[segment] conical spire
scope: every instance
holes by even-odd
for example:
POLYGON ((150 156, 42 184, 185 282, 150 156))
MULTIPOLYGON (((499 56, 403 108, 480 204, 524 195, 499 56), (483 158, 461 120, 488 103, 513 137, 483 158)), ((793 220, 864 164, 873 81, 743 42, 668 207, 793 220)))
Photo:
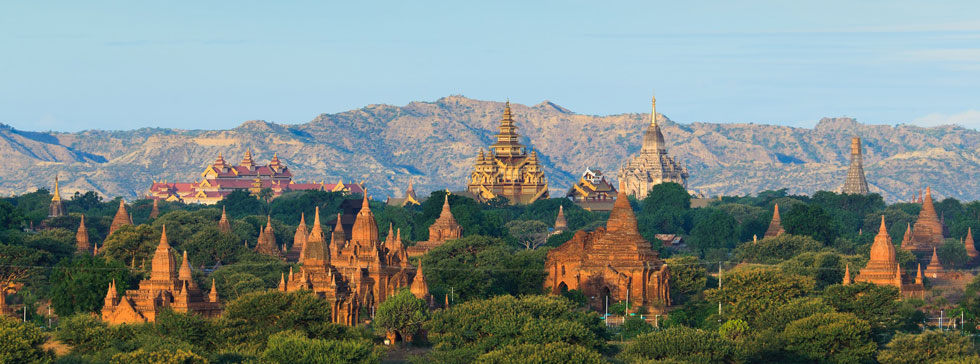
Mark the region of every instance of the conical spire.
POLYGON ((877 270, 881 271, 890 272, 896 263, 894 246, 888 233, 885 223, 884 215, 882 215, 879 230, 874 239, 870 252, 870 259, 865 269, 877 270))
POLYGON ((151 269, 150 281, 172 281, 178 278, 176 264, 170 253, 170 247, 166 233, 166 225, 162 227, 160 242, 154 254, 151 269))
POLYGON ((54 190, 53 192, 52 201, 61 201, 61 198, 59 186, 59 181, 57 176, 55 176, 54 190))
POLYGON ((132 225, 130 216, 126 210, 125 203, 125 199, 120 199, 120 203, 117 212, 114 217, 109 230, 109 236, 123 226, 132 225))
POLYGON ((285 292, 287 290, 287 286, 285 278, 285 276, 282 272, 281 274, 281 278, 279 283, 277 287, 279 291, 285 292))
POLYGON ((901 248, 907 250, 911 249, 911 244, 912 234, 911 223, 907 223, 907 228, 903 236, 903 239, 901 244, 901 248))
POLYGON ((222 210, 222 214, 218 224, 219 230, 226 233, 230 233, 232 232, 229 219, 228 218, 226 213, 226 209, 223 205, 222 210))
POLYGON ((660 127, 656 119, 656 110, 655 105, 656 101, 655 96, 652 99, 651 121, 645 133, 641 151, 641 153, 649 154, 654 153, 665 154, 667 153, 665 140, 660 127))
POLYGON ((559 205, 559 210, 555 221, 554 228, 554 232, 563 232, 568 230, 568 226, 563 210, 563 205, 559 205))
POLYGON ((332 231, 331 235, 331 239, 330 243, 338 252, 345 244, 347 240, 346 234, 343 228, 342 221, 342 215, 338 212, 336 219, 336 223, 332 231))
POLYGON ((921 263, 917 263, 917 272, 915 280, 915 284, 919 285, 923 284, 923 274, 921 266, 921 263))
POLYGON ((303 255, 303 259, 304 269, 325 269, 330 260, 329 250, 324 240, 324 236, 320 222, 319 213, 319 207, 316 207, 315 211, 314 224, 307 239, 303 255))
POLYGON ((972 227, 968 227, 968 231, 964 239, 964 245, 968 256, 972 259, 977 258, 980 254, 975 246, 975 242, 972 235, 972 227))
POLYGON ((60 217, 65 215, 65 211, 61 196, 60 194, 58 178, 59 177, 55 176, 55 180, 53 194, 52 198, 49 205, 49 217, 60 217))
POLYGON ((942 245, 946 235, 943 226, 935 209, 931 194, 931 188, 927 186, 922 202, 922 206, 917 219, 913 228, 913 233, 911 241, 911 246, 920 253, 927 253, 930 248, 942 245))
POLYGON ((294 260, 302 261, 304 248, 306 244, 308 236, 308 232, 305 221, 305 213, 301 213, 301 220, 298 225, 294 234, 294 239, 293 244, 290 249, 291 254, 289 259, 294 260))
POLYGON ((851 141, 851 156, 849 170, 842 188, 842 192, 846 194, 868 194, 869 190, 865 175, 863 168, 863 162, 861 140, 859 137, 853 137, 851 141))
POLYGON ((944 269, 938 258, 937 251, 934 246, 932 256, 930 262, 927 266, 925 270, 925 275, 930 278, 934 279, 939 278, 943 275, 944 269))
POLYGON ((420 259, 418 269, 410 288, 411 293, 421 300, 428 301, 429 291, 425 278, 422 267, 422 262, 420 259))
POLYGON ((371 246, 379 241, 377 224, 373 213, 370 208, 367 191, 364 191, 364 194, 361 208, 356 217, 352 230, 351 241, 360 243, 364 246, 371 246))
POLYGON ((212 285, 209 294, 209 301, 213 303, 218 303, 219 301, 218 293, 216 287, 216 283, 214 278, 212 278, 212 285))
POLYGON ((633 235, 639 235, 636 218, 628 199, 624 188, 620 188, 615 202, 613 208, 607 221, 606 228, 609 233, 621 233, 633 235))
POLYGON ((149 217, 152 219, 159 217, 160 212, 158 202, 160 200, 154 199, 153 198, 153 203, 151 211, 149 217))
POLYGON ((764 235, 764 238, 775 237, 781 235, 785 233, 785 231, 781 224, 781 220, 778 203, 775 203, 774 207, 772 219, 768 228, 764 235))
POLYGON ((89 236, 85 224, 85 218, 82 214, 79 226, 76 233, 76 248, 77 252, 86 254, 90 252, 91 248, 92 248, 89 240, 89 236))
POLYGON ((179 269, 178 279, 190 282, 192 279, 192 275, 188 259, 187 251, 185 249, 183 252, 181 265, 179 269))
POLYGON ((851 283, 851 277, 849 269, 849 264, 846 265, 846 266, 843 280, 842 285, 850 285, 851 283))

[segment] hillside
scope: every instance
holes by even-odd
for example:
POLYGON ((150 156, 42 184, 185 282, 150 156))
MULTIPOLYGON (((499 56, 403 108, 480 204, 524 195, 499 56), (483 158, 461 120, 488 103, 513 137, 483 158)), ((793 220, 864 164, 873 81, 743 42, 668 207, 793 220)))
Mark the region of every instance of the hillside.
MULTIPOLYGON (((322 114, 305 124, 285 125, 251 120, 233 129, 212 131, 151 128, 123 131, 90 130, 77 133, 27 132, 0 125, 0 147, 6 167, 0 170, 0 194, 22 193, 50 185, 57 172, 62 180, 63 194, 79 190, 94 190, 110 196, 121 195, 130 199, 144 193, 152 180, 183 181, 200 180, 200 172, 222 152, 229 162, 237 162, 247 147, 261 164, 277 153, 300 181, 365 181, 374 198, 400 194, 412 175, 420 192, 446 188, 462 189, 477 151, 491 144, 504 103, 449 96, 433 102, 414 102, 404 106, 376 105, 336 114, 322 114)), ((980 132, 953 126, 926 128, 907 125, 867 125, 848 118, 823 119, 812 129, 756 124, 676 123, 660 114, 670 153, 690 167, 689 188, 711 196, 753 193, 768 189, 786 188, 792 193, 811 193, 817 190, 837 190, 846 175, 850 136, 859 134, 865 141, 865 168, 871 189, 891 201, 910 198, 914 190, 930 185, 937 196, 971 200, 980 199, 980 132)), ((580 115, 547 101, 534 106, 512 105, 522 141, 539 152, 554 196, 562 195, 586 166, 597 166, 612 177, 625 157, 638 151, 649 114, 625 114, 605 116, 580 115)), ((669 104, 660 108, 669 112, 669 104)))

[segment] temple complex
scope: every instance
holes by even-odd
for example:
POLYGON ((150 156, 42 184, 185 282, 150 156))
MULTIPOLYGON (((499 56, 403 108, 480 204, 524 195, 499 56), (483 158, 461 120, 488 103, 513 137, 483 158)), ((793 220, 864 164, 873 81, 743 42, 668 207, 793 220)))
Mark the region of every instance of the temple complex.
MULTIPOLYGON (((925 291, 921 278, 917 278, 915 283, 904 283, 902 277, 902 271, 896 260, 896 251, 885 225, 884 216, 882 216, 879 230, 874 239, 870 252, 870 260, 854 279, 855 282, 867 282, 880 285, 889 285, 898 288, 902 297, 922 297, 925 291)), ((848 283, 849 277, 845 277, 845 282, 848 283)))
POLYGON ((218 317, 222 311, 213 279, 210 293, 206 294, 200 289, 192 278, 186 252, 179 268, 171 253, 164 226, 160 241, 152 259, 150 278, 140 281, 138 289, 127 291, 119 296, 115 280, 109 286, 102 312, 102 320, 110 324, 153 322, 160 311, 166 307, 181 313, 193 313, 206 317, 218 317))
POLYGON ((617 194, 617 190, 605 178, 600 170, 596 168, 587 168, 580 179, 566 192, 566 197, 585 209, 591 211, 611 211, 617 194))
POLYGON ((652 101, 651 121, 645 133, 642 148, 639 154, 629 159, 622 167, 619 173, 620 188, 630 195, 638 199, 644 199, 652 188, 658 184, 668 182, 678 183, 686 189, 687 185, 688 171, 668 155, 664 136, 658 123, 654 97, 652 101))
POLYGON ((653 312, 662 312, 671 302, 669 291, 670 269, 659 259, 658 254, 638 232, 637 222, 624 189, 621 188, 606 225, 593 231, 578 230, 571 240, 548 252, 545 265, 546 275, 544 288, 553 294, 559 294, 568 290, 579 290, 588 298, 590 307, 601 310, 607 299, 609 303, 629 301, 631 309, 644 307, 653 312))
POLYGON ((358 324, 360 308, 375 308, 388 297, 392 296, 400 289, 423 283, 414 283, 412 279, 425 279, 421 276, 414 278, 415 269, 408 261, 408 256, 400 237, 400 229, 396 232, 391 226, 386 241, 380 242, 378 228, 365 194, 349 238, 342 228, 340 217, 331 235, 331 242, 327 244, 320 221, 318 208, 316 209, 313 226, 306 240, 302 255, 302 266, 299 272, 291 272, 281 278, 280 290, 290 292, 308 289, 318 296, 329 301, 333 308, 333 322, 349 325, 358 324))
POLYGON ((520 143, 508 101, 505 106, 504 114, 501 120, 500 131, 497 135, 497 142, 491 146, 486 154, 481 148, 478 154, 474 168, 466 190, 481 201, 485 201, 504 196, 511 204, 529 204, 540 199, 548 198, 548 183, 535 151, 528 152, 524 145, 520 143))
POLYGON ((843 194, 868 194, 869 190, 863 167, 862 149, 861 140, 858 136, 851 139, 851 153, 850 164, 845 182, 841 189, 843 194))
POLYGON ((421 205, 422 201, 418 198, 414 189, 412 179, 409 179, 408 187, 405 191, 404 197, 400 198, 393 198, 389 197, 386 201, 386 204, 390 206, 398 206, 402 207, 408 205, 421 205))
POLYGON ((90 243, 89 239, 89 235, 87 229, 85 225, 85 218, 83 214, 82 216, 76 234, 76 253, 88 254, 93 252, 93 249, 90 243))
POLYGON ((52 194, 52 198, 49 205, 49 212, 48 217, 60 217, 66 215, 65 209, 60 195, 59 184, 57 176, 55 178, 54 189, 52 194))
POLYGON ((920 211, 917 219, 911 229, 911 236, 908 240, 907 246, 903 243, 903 248, 911 251, 917 255, 921 261, 925 261, 932 250, 942 245, 946 237, 944 234, 944 228, 935 209, 931 195, 931 189, 927 186, 920 211))
POLYGON ((243 160, 237 165, 228 164, 219 152, 218 158, 201 173, 201 180, 196 182, 181 182, 173 183, 154 181, 148 190, 148 196, 155 200, 178 201, 186 203, 215 204, 229 194, 239 190, 247 191, 253 195, 258 195, 261 190, 270 189, 274 198, 291 191, 312 190, 352 193, 363 193, 363 185, 358 183, 345 184, 341 181, 335 184, 320 183, 297 183, 292 180, 292 172, 280 160, 275 154, 268 165, 257 165, 253 160, 250 150, 246 150, 243 160))
POLYGON ((125 201, 122 199, 120 199, 120 204, 118 209, 111 223, 108 235, 112 234, 120 228, 129 225, 133 225, 131 217, 128 213, 125 206, 125 201))
POLYGON ((429 233, 428 240, 419 242, 415 245, 408 248, 408 256, 414 257, 423 255, 430 250, 441 245, 448 240, 457 239, 462 237, 462 228, 457 222, 451 212, 447 193, 440 215, 433 224, 429 226, 429 233))
POLYGON ((784 234, 785 230, 781 224, 781 219, 778 204, 774 204, 773 216, 769 226, 764 235, 764 238, 775 237, 784 234))

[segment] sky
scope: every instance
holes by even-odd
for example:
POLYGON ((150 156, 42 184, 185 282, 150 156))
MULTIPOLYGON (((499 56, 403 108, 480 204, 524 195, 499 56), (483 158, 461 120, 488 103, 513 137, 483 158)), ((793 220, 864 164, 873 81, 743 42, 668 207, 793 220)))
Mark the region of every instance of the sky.
POLYGON ((980 130, 980 1, 572 1, 161 1, 149 2, 87 1, 7 1, 0 4, 0 122, 26 131, 147 128, 226 129, 254 119, 286 124, 305 123, 322 113, 336 113, 380 103, 399 105, 460 94, 471 98, 533 104, 548 100, 578 113, 601 115, 649 111, 650 93, 656 92, 659 112, 678 122, 748 122, 811 127, 822 117, 849 116, 865 123, 935 125, 955 123, 980 130))

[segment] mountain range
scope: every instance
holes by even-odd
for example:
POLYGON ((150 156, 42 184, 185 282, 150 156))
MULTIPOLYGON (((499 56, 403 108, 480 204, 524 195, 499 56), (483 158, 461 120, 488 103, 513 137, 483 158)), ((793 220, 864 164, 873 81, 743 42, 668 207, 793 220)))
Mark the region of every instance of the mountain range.
MULTIPOLYGON (((229 130, 191 130, 152 128, 119 131, 90 130, 74 133, 21 131, 0 123, 0 150, 5 168, 0 169, 0 194, 17 194, 52 185, 55 175, 61 179, 62 194, 92 190, 109 197, 122 196, 130 199, 145 194, 152 181, 200 181, 202 171, 221 153, 230 163, 237 163, 248 148, 258 163, 267 163, 274 153, 290 168, 296 181, 364 182, 374 199, 401 195, 411 177, 420 193, 438 189, 463 190, 478 151, 492 144, 505 105, 501 102, 477 100, 453 95, 432 102, 413 102, 404 106, 374 105, 335 114, 322 114, 304 124, 278 124, 254 119, 229 130)), ((658 114, 670 153, 690 170, 689 189, 709 196, 753 194, 760 191, 785 188, 792 194, 809 194, 819 190, 838 190, 848 171, 850 137, 861 136, 864 143, 864 166, 870 188, 892 202, 912 199, 913 192, 930 185, 936 198, 952 197, 964 200, 980 199, 980 132, 958 126, 868 125, 849 118, 822 118, 813 129, 749 123, 676 122, 658 114)), ((537 151, 549 181, 552 197, 562 196, 587 167, 598 168, 614 181, 619 167, 627 157, 638 152, 650 114, 631 113, 605 116, 580 115, 546 100, 534 106, 511 105, 523 144, 537 151)))

